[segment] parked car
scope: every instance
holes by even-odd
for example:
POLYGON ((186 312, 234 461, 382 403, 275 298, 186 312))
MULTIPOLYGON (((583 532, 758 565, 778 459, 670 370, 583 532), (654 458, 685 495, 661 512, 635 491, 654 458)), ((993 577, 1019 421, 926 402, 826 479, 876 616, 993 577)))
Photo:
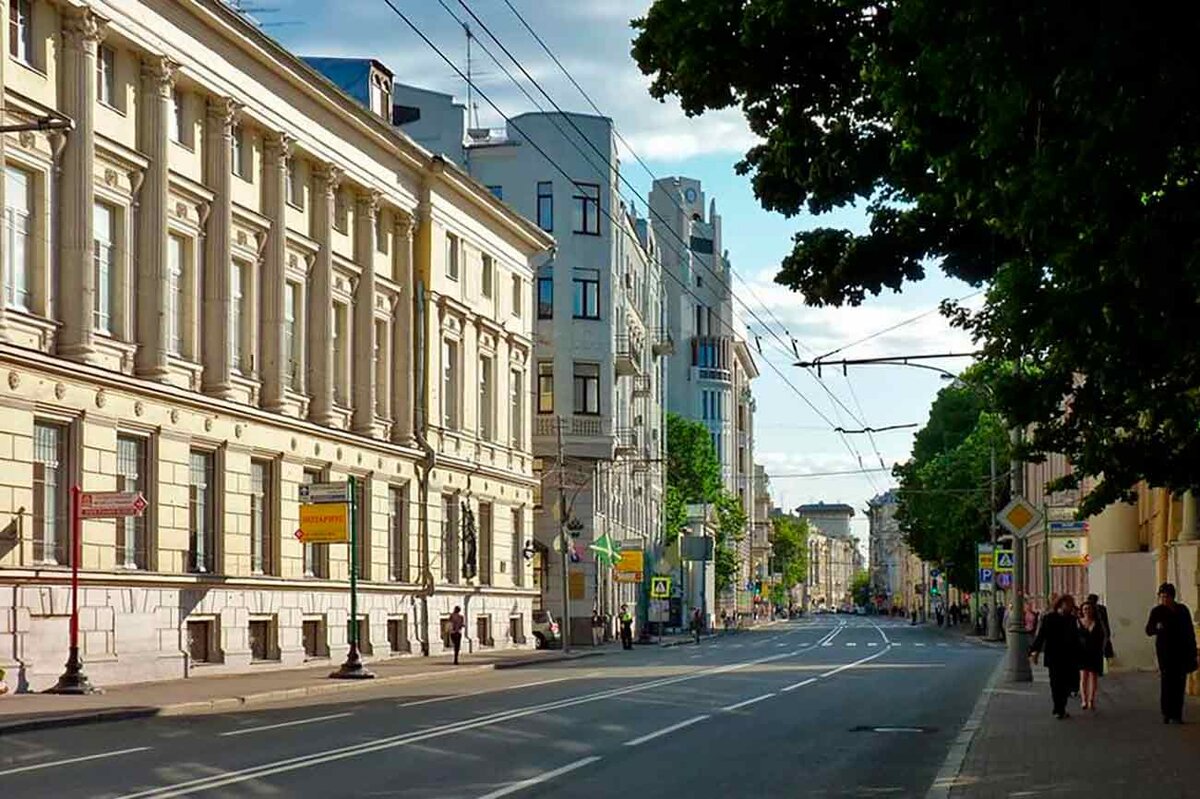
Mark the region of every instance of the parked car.
POLYGON ((532 632, 538 649, 554 648, 562 644, 559 635, 559 625, 547 610, 533 610, 532 632))

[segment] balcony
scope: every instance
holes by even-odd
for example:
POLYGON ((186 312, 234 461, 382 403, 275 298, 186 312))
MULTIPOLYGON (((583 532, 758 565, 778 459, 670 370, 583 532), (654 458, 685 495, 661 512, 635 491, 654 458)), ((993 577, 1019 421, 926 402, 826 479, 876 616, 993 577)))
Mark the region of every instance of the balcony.
POLYGON ((640 448, 640 430, 632 428, 616 430, 615 439, 615 454, 619 456, 629 456, 639 454, 640 448))
POLYGON ((652 343, 651 347, 652 355, 657 358, 666 355, 673 355, 675 352, 675 344, 668 331, 664 329, 656 329, 651 332, 651 339, 652 343))
POLYGON ((703 367, 693 367, 692 372, 693 379, 719 382, 727 384, 732 382, 731 372, 727 369, 703 367))
POLYGON ((652 391, 652 378, 648 375, 639 375, 634 377, 633 381, 632 396, 636 398, 639 397, 647 397, 651 395, 652 391))
MULTIPOLYGON (((563 436, 574 436, 599 437, 608 435, 611 428, 610 420, 602 416, 590 415, 573 415, 563 419, 563 436)), ((559 417, 551 415, 537 415, 534 420, 534 437, 554 437, 558 431, 557 425, 559 417)))
POLYGON ((616 341, 615 366, 617 376, 629 376, 640 375, 643 371, 642 360, 643 350, 641 341, 628 335, 620 335, 616 341))

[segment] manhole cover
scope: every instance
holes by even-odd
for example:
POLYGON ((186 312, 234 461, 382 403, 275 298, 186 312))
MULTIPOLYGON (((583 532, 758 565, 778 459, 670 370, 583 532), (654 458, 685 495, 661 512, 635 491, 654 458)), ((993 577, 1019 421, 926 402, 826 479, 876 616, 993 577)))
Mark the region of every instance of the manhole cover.
POLYGON ((935 732, 937 728, 921 726, 874 726, 860 725, 850 729, 851 732, 867 732, 889 734, 915 734, 935 732))

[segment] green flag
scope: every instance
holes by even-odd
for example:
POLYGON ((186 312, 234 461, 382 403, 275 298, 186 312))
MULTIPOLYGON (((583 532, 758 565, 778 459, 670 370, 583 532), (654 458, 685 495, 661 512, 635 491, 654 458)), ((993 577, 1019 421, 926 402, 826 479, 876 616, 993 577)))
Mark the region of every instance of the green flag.
POLYGON ((619 552, 614 546, 612 541, 607 534, 602 534, 599 538, 594 541, 588 548, 594 551, 596 555, 597 561, 611 567, 616 563, 619 557, 619 552))

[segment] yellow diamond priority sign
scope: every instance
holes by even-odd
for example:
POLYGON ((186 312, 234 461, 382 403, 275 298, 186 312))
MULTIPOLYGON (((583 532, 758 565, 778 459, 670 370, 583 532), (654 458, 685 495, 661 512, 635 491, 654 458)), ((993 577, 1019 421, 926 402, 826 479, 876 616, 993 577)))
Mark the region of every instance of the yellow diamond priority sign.
POLYGON ((997 514, 997 521, 1015 536, 1021 539, 1041 521, 1041 514, 1033 505, 1023 498, 1016 497, 997 514))

